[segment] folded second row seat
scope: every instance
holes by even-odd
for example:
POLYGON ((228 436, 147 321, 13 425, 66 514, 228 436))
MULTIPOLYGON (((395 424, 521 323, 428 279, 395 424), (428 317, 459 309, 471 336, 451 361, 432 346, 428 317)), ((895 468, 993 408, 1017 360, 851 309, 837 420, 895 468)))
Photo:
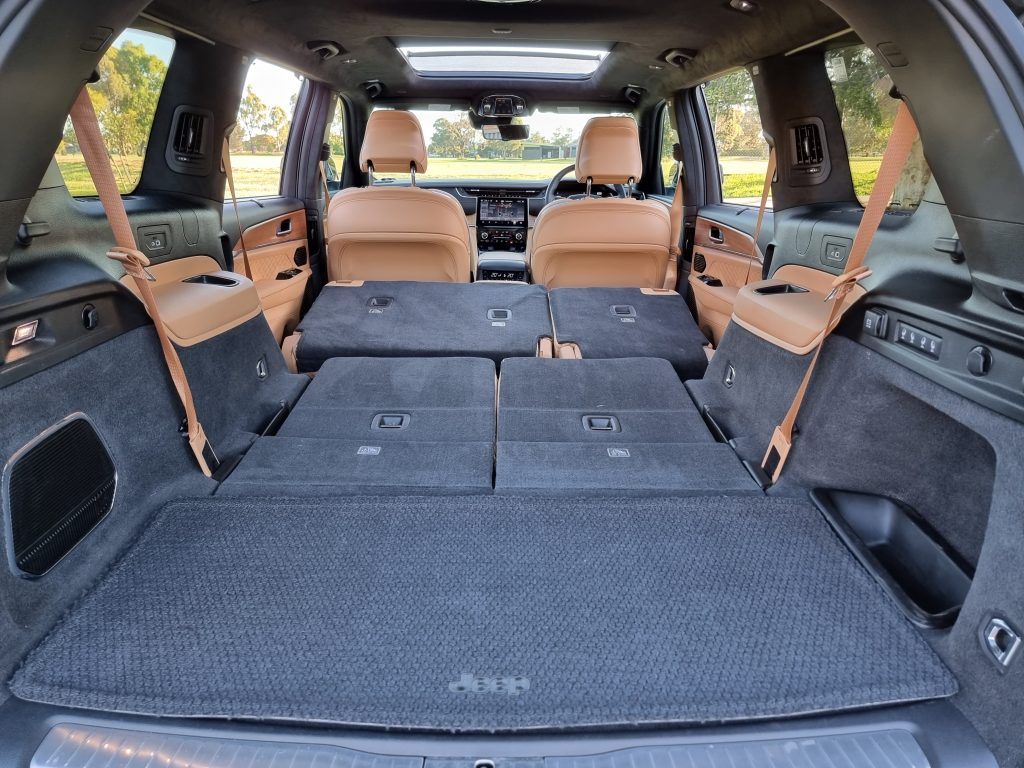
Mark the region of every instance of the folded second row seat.
POLYGON ((340 357, 439 357, 448 356, 487 357, 499 364, 507 358, 537 356, 544 338, 553 339, 559 356, 604 359, 642 357, 668 359, 682 380, 701 378, 707 365, 703 338, 682 296, 672 290, 629 288, 560 288, 547 293, 543 286, 512 283, 350 282, 328 284, 299 326, 295 360, 298 371, 317 372, 327 360, 340 357))
POLYGON ((276 436, 260 438, 218 492, 222 495, 319 496, 387 489, 420 493, 487 493, 493 489, 536 492, 649 490, 674 494, 713 490, 721 492, 759 492, 729 446, 714 441, 670 363, 657 359, 579 360, 520 358, 506 360, 498 380, 493 361, 480 358, 363 358, 337 358, 326 362, 276 436))

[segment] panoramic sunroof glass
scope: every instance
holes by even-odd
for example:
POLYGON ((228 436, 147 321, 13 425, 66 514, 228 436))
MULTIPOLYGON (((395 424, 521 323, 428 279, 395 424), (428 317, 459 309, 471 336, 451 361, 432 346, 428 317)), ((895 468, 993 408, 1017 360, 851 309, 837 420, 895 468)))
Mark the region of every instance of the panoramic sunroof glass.
POLYGON ((607 49, 590 48, 586 49, 545 47, 496 46, 412 46, 400 47, 399 50, 417 73, 425 75, 456 75, 472 73, 480 75, 515 75, 581 78, 589 77, 596 71, 608 53, 607 49))

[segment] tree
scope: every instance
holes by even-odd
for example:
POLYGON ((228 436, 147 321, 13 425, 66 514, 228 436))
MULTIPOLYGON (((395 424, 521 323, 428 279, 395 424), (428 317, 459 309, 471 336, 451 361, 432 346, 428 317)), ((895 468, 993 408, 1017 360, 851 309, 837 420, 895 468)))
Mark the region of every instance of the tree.
POLYGON ((284 152, 290 128, 290 126, 287 115, 282 107, 274 105, 269 111, 267 120, 264 126, 264 132, 274 139, 275 151, 280 152, 284 152))
POLYGON ((467 116, 463 114, 456 118, 440 118, 435 123, 429 150, 432 155, 451 158, 463 158, 475 155, 477 136, 477 132, 470 123, 467 116))
POLYGON ((245 139, 249 144, 250 152, 255 152, 254 138, 262 132, 268 120, 269 114, 267 106, 253 90, 251 86, 247 86, 245 93, 241 101, 238 113, 238 120, 242 127, 245 139))
POLYGON ((140 156, 144 153, 161 88, 166 74, 166 65, 157 57, 146 52, 142 45, 126 41, 120 48, 111 48, 99 64, 100 81, 90 88, 105 142, 111 154, 117 156, 140 156))

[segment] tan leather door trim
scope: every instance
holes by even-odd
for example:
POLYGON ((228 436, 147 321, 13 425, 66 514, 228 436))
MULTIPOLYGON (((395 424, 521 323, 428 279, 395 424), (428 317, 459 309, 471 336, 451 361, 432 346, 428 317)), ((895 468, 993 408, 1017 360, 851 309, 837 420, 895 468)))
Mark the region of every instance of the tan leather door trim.
POLYGON ((697 307, 698 323, 705 335, 717 346, 723 335, 732 315, 732 304, 739 289, 752 279, 760 279, 761 262, 752 260, 750 253, 754 252, 761 253, 756 248, 752 237, 746 233, 698 216, 696 224, 694 247, 694 260, 699 254, 707 263, 703 272, 691 271, 688 281, 697 307), (710 286, 698 279, 703 275, 721 280, 722 286, 710 286), (717 230, 721 237, 712 237, 712 229, 717 230))
POLYGON ((278 342, 282 342, 285 335, 297 325, 300 319, 301 307, 306 285, 312 274, 308 260, 309 246, 307 238, 306 218, 304 209, 288 212, 247 228, 239 242, 234 245, 237 252, 243 238, 248 252, 248 262, 268 323, 278 342), (300 274, 285 280, 277 280, 277 274, 293 269, 300 269, 300 274), (306 248, 307 258, 302 266, 295 264, 295 254, 301 248, 306 248))

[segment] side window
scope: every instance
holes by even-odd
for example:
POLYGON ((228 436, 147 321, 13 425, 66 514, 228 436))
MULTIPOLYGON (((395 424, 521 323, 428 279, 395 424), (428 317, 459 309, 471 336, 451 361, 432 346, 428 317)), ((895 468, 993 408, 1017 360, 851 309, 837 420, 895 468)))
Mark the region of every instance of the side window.
POLYGON ((711 80, 704 85, 703 89, 713 131, 722 179, 722 198, 724 202, 758 206, 762 193, 768 158, 768 145, 764 139, 751 76, 747 70, 739 70, 711 80))
MULTIPOLYGON (((143 161, 159 98, 174 47, 173 39, 151 32, 127 29, 117 39, 98 64, 99 82, 87 86, 94 104, 119 190, 122 194, 132 193, 141 179, 143 161)), ((75 196, 95 196, 96 191, 85 164, 72 124, 68 118, 55 158, 70 193, 75 196)))
POLYGON ((679 140, 678 133, 674 124, 674 109, 672 101, 668 101, 664 105, 661 130, 661 136, 660 163, 663 187, 666 194, 673 194, 678 181, 678 174, 679 164, 675 158, 674 149, 679 140))
POLYGON ((325 142, 329 147, 330 153, 327 165, 327 179, 330 189, 337 189, 341 188, 345 156, 345 113, 344 106, 339 97, 336 101, 332 121, 328 126, 325 142))
POLYGON ((302 79, 290 71, 257 59, 252 64, 247 75, 235 127, 230 137, 233 169, 237 193, 241 198, 280 195, 283 158, 302 79))
MULTIPOLYGON (((857 196, 862 204, 866 203, 876 180, 881 161, 897 112, 898 102, 888 95, 892 86, 890 77, 869 48, 864 45, 856 45, 834 51, 829 54, 826 64, 840 116, 851 165, 851 171, 857 196)), ((931 176, 919 139, 915 145, 895 191, 890 209, 913 210, 919 205, 931 176)))

